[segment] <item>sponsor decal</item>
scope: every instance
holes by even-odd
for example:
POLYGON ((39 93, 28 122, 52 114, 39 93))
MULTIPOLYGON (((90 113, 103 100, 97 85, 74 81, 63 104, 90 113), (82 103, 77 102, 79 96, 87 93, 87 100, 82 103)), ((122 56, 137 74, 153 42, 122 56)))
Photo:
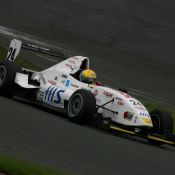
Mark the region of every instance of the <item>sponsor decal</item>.
POLYGON ((65 83, 66 87, 68 87, 70 86, 70 80, 66 80, 66 85, 65 83))
POLYGON ((50 86, 44 93, 44 97, 43 100, 45 103, 52 104, 61 105, 61 94, 65 92, 64 90, 54 87, 50 86))
POLYGON ((74 64, 75 64, 75 61, 73 60, 69 60, 69 63, 74 64))
POLYGON ((95 90, 94 92, 94 96, 97 96, 98 94, 98 90, 95 90))
POLYGON ((67 79, 67 75, 63 74, 62 73, 61 77, 67 79))
POLYGON ((124 102, 120 101, 118 101, 117 104, 121 106, 124 106, 124 102))
POLYGON ((79 59, 76 57, 72 57, 72 59, 77 60, 79 59))
POLYGON ((128 94, 120 91, 119 93, 126 97, 127 98, 133 98, 128 94))
POLYGON ((152 122, 150 118, 141 117, 145 124, 152 125, 152 122))
POLYGON ((138 118, 139 117, 135 116, 134 121, 134 123, 136 123, 138 118))
POLYGON ((72 65, 67 63, 66 65, 65 63, 65 66, 71 68, 72 70, 72 65))
POLYGON ((113 94, 110 93, 106 91, 103 92, 103 93, 105 96, 110 98, 113 97, 113 94))
POLYGON ((119 97, 115 97, 115 99, 119 101, 123 101, 123 99, 119 97))
POLYGON ((135 107, 135 108, 143 111, 145 111, 147 110, 142 107, 136 106, 135 107))
POLYGON ((128 112, 124 112, 123 116, 125 120, 131 121, 134 115, 133 113, 126 111, 128 112))
POLYGON ((58 77, 56 75, 54 79, 56 82, 58 79, 58 77))
POLYGON ((138 106, 143 107, 143 106, 140 102, 133 99, 130 100, 130 101, 134 106, 138 106))
POLYGON ((140 112, 140 114, 141 116, 150 117, 149 114, 143 113, 145 112, 140 112))
POLYGON ((52 80, 48 80, 49 83, 54 86, 57 84, 56 82, 52 80))
POLYGON ((60 82, 63 84, 65 84, 66 80, 64 79, 60 82))
POLYGON ((71 83, 71 86, 77 88, 79 88, 79 86, 71 83))

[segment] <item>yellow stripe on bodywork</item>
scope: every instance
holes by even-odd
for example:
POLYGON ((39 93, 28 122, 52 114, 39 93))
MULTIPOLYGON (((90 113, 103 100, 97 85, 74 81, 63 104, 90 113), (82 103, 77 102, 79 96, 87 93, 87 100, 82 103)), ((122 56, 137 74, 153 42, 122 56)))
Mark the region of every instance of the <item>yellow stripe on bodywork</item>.
POLYGON ((135 135, 135 132, 134 132, 127 130, 116 127, 111 125, 110 128, 111 129, 122 132, 130 134, 135 135))

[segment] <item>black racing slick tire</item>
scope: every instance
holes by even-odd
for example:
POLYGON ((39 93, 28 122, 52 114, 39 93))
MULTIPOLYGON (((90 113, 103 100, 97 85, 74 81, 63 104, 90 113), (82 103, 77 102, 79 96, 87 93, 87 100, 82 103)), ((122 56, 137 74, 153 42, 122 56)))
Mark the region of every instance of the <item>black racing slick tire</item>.
MULTIPOLYGON (((167 111, 159 110, 157 109, 152 111, 151 110, 150 115, 152 120, 153 126, 153 128, 151 130, 151 134, 155 134, 159 135, 164 138, 166 139, 167 138, 171 137, 173 130, 173 119, 170 113, 167 111)), ((149 140, 151 143, 155 144, 159 144, 159 145, 163 143, 157 141, 149 140)))
POLYGON ((73 122, 81 124, 85 124, 88 123, 89 119, 97 112, 96 105, 96 101, 95 97, 92 93, 88 91, 83 89, 78 89, 80 90, 75 91, 71 97, 68 103, 67 110, 67 115, 69 120, 73 122))
POLYGON ((0 63, 0 95, 3 96, 11 98, 15 95, 19 87, 15 82, 16 73, 18 72, 22 72, 22 71, 21 67, 17 65, 13 62, 7 61, 5 61, 0 63))

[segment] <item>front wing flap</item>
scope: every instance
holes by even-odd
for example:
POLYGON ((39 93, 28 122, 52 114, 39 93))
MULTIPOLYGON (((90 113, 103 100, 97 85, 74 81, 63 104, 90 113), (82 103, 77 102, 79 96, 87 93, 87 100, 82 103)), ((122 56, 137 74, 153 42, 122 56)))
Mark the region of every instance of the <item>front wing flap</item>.
POLYGON ((175 138, 172 134, 170 137, 166 138, 165 138, 160 135, 154 134, 150 135, 152 134, 145 134, 147 135, 140 134, 137 132, 121 128, 114 125, 109 125, 110 130, 115 131, 122 133, 125 133, 130 135, 142 137, 146 139, 159 142, 163 144, 167 144, 173 146, 175 146, 175 138))

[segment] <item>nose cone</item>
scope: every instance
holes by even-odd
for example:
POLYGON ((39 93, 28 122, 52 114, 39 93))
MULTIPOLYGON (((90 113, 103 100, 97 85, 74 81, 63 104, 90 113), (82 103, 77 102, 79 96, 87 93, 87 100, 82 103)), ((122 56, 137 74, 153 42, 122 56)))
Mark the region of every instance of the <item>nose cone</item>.
POLYGON ((135 110, 134 112, 134 116, 135 116, 133 121, 135 124, 135 126, 139 126, 143 127, 144 126, 149 127, 153 127, 152 121, 148 111, 143 111, 135 110))

